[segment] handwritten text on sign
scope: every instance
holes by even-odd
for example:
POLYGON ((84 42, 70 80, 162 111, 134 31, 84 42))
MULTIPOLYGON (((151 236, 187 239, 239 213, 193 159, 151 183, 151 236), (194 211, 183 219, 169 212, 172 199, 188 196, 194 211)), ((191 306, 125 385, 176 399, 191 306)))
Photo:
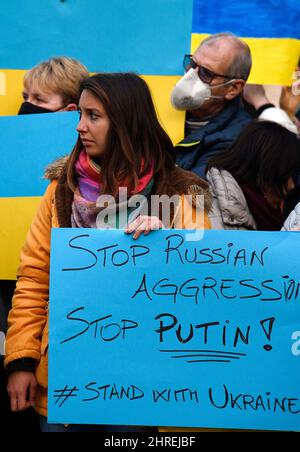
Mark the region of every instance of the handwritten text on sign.
POLYGON ((300 428, 300 288, 298 247, 299 233, 266 233, 215 231, 206 232, 203 240, 197 242, 185 241, 185 231, 159 231, 135 241, 120 231, 104 231, 85 229, 57 229, 52 231, 49 397, 49 422, 206 427, 295 430, 300 428))

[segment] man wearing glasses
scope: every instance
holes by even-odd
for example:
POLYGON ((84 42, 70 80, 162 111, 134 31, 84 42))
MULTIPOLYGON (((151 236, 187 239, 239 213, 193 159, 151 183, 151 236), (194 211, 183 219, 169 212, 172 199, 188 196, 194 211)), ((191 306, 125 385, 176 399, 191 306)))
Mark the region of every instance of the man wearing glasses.
POLYGON ((221 33, 212 36, 203 41, 200 46, 193 55, 185 55, 184 60, 185 76, 178 82, 172 93, 171 100, 174 107, 178 109, 187 111, 185 127, 185 139, 175 147, 177 164, 187 170, 193 171, 201 177, 205 178, 206 165, 210 158, 219 152, 225 150, 237 137, 245 125, 251 121, 251 117, 244 109, 241 99, 242 92, 250 73, 252 62, 250 49, 248 45, 230 33, 221 33))

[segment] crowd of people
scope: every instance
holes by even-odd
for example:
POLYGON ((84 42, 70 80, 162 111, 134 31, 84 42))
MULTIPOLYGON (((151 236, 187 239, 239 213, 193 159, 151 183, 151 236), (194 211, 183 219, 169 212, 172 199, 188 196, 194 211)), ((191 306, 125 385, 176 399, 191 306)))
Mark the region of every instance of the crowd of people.
POLYGON ((53 58, 35 67, 25 75, 23 101, 18 114, 35 114, 79 110, 78 139, 70 155, 48 165, 46 175, 50 182, 22 249, 16 288, 14 282, 0 281, 1 317, 6 320, 0 329, 7 331, 6 317, 9 310, 5 363, 11 412, 17 413, 34 407, 39 415, 41 431, 156 431, 147 427, 105 426, 68 426, 47 424, 47 374, 50 235, 51 228, 80 227, 91 228, 100 227, 97 219, 102 210, 97 201, 100 195, 111 195, 117 205, 115 226, 138 239, 141 234, 149 234, 153 229, 172 228, 227 229, 261 231, 288 231, 300 229, 300 152, 298 112, 300 96, 285 92, 282 107, 287 104, 287 97, 291 95, 293 108, 286 109, 277 107, 269 101, 262 86, 247 85, 252 63, 250 48, 231 33, 221 33, 205 39, 193 55, 186 55, 183 62, 185 73, 173 89, 171 99, 174 108, 186 111, 185 138, 175 146, 159 123, 148 86, 139 76, 131 73, 101 73, 91 76, 83 65, 69 57, 53 58), (142 195, 147 199, 153 195, 177 196, 179 200, 167 221, 163 215, 154 215, 150 208, 145 212, 129 210, 128 204, 134 195, 142 195), (197 200, 199 195, 204 201, 198 223, 192 222, 199 207, 197 200), (121 202, 119 193, 122 188, 127 188, 127 198, 121 202), (128 213, 126 227, 119 220, 123 211, 128 213), (190 203, 186 209, 184 195, 189 195, 190 203))

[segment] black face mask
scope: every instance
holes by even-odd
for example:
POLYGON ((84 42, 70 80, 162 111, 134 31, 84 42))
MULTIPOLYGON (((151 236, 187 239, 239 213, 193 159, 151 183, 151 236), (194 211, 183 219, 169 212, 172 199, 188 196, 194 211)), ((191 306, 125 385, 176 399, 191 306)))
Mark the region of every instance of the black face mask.
POLYGON ((51 110, 41 107, 35 105, 29 102, 25 102, 27 101, 23 102, 19 110, 18 115, 32 114, 51 113, 56 112, 52 110, 51 110))

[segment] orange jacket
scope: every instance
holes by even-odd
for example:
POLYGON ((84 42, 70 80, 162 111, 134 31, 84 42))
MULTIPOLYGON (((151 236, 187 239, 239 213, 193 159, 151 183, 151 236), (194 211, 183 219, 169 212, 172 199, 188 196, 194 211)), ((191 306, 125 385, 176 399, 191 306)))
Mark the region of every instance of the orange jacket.
POLYGON ((31 358, 37 360, 36 376, 38 383, 38 390, 36 402, 36 409, 41 415, 47 416, 47 396, 48 364, 47 354, 48 344, 48 318, 49 286, 50 246, 51 227, 59 227, 55 210, 54 199, 54 193, 57 182, 51 182, 42 200, 32 224, 21 252, 20 263, 17 274, 18 282, 8 320, 9 329, 6 340, 6 348, 5 367, 12 361, 24 358, 31 358))
MULTIPOLYGON (((59 227, 55 202, 55 191, 58 181, 53 181, 49 186, 42 200, 32 224, 25 243, 21 252, 21 261, 17 272, 18 282, 14 296, 12 309, 9 315, 9 326, 6 343, 6 351, 5 366, 16 360, 24 358, 31 358, 37 361, 36 376, 38 387, 35 410, 40 414, 47 417, 48 357, 48 318, 49 286, 50 240, 51 228, 59 227)), ((194 208, 190 206, 185 213, 184 222, 184 228, 189 230, 194 212, 194 208)), ((196 228, 210 229, 210 223, 206 213, 203 221, 196 228)), ((182 215, 179 207, 172 227, 177 228, 182 215)))

